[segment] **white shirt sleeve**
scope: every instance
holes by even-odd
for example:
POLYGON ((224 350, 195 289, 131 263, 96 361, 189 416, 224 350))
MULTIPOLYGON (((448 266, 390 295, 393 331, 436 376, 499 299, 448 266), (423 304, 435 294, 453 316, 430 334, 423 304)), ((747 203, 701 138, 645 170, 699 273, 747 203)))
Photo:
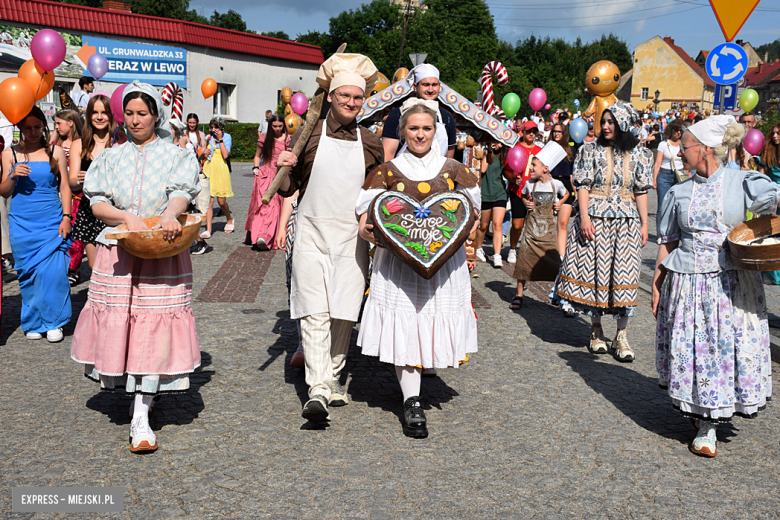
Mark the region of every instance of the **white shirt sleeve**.
POLYGON ((367 190, 361 189, 356 205, 356 211, 357 215, 361 215, 367 212, 371 204, 376 197, 383 192, 386 191, 386 188, 372 188, 374 189, 367 190))
POLYGON ((560 200, 566 195, 567 191, 565 187, 562 182, 558 181, 557 179, 553 179, 553 185, 555 189, 556 197, 556 201, 560 200))

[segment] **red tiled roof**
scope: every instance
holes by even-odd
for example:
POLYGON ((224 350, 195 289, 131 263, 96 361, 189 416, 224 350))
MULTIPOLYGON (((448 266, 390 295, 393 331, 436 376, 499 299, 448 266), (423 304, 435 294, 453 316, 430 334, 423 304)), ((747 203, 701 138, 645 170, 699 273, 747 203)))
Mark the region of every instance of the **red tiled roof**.
POLYGON ((770 63, 764 63, 758 66, 749 68, 745 75, 745 79, 748 86, 756 86, 760 84, 768 83, 767 79, 780 72, 780 62, 772 62, 770 63))
POLYGON ((669 37, 664 37, 663 41, 672 48, 685 63, 697 74, 701 77, 707 86, 714 87, 715 84, 707 75, 685 51, 675 44, 673 39, 669 37))
POLYGON ((119 11, 85 7, 41 0, 0 0, 0 20, 32 25, 44 26, 71 31, 79 31, 202 46, 249 54, 320 65, 324 60, 321 49, 316 46, 258 35, 172 19, 135 14, 119 11))

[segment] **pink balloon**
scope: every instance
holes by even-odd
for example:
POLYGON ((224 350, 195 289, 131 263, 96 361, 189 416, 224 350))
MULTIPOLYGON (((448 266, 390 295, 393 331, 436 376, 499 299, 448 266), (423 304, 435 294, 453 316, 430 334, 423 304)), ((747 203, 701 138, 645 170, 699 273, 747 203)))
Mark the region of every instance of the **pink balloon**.
POLYGON ((528 161, 528 153, 523 147, 518 145, 510 149, 507 154, 506 164, 516 173, 520 174, 524 174, 528 161))
POLYGON ((30 50, 33 58, 38 66, 45 71, 52 71, 62 63, 66 54, 66 45, 64 40, 60 34, 50 29, 43 29, 36 34, 32 39, 30 46, 30 50))
POLYGON ((762 132, 756 129, 750 129, 747 133, 744 139, 743 144, 745 150, 752 155, 757 155, 762 152, 765 144, 765 138, 762 132))
POLYGON ((549 104, 545 104, 544 109, 545 110, 549 110, 551 109, 551 105, 548 103, 549 104))
POLYGON ((112 113, 115 120, 120 123, 124 123, 124 119, 123 108, 122 104, 123 96, 125 90, 128 85, 127 84, 123 84, 116 89, 111 96, 110 107, 112 113))
POLYGON ((543 108, 546 103, 547 98, 545 93, 543 89, 539 88, 535 88, 529 95, 529 103, 531 107, 534 112, 538 111, 543 108))
POLYGON ((305 94, 299 92, 293 95, 290 102, 290 106, 297 115, 303 115, 307 111, 309 102, 305 94))

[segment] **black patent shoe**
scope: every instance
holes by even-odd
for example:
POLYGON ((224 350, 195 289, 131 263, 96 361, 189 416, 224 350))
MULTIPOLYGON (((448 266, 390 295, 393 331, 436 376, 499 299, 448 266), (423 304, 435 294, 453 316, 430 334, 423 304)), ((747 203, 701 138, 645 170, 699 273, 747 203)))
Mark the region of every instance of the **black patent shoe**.
POLYGON ((421 399, 418 395, 407 399, 404 403, 404 418, 403 431, 406 436, 414 438, 425 438, 428 436, 427 423, 423 408, 421 399))

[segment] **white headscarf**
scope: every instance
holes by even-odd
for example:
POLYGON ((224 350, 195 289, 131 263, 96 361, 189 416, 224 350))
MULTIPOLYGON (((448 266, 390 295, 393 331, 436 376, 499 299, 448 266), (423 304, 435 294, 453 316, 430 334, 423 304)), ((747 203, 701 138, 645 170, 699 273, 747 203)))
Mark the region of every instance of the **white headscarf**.
POLYGON ((439 80, 440 76, 438 69, 432 65, 428 64, 420 64, 411 70, 406 78, 408 85, 411 87, 420 81, 425 78, 433 77, 439 80))
POLYGON ((168 118, 164 108, 160 93, 154 87, 149 84, 134 80, 125 90, 123 94, 123 108, 125 100, 130 93, 137 92, 141 92, 150 96, 156 104, 159 119, 155 127, 155 134, 165 141, 172 142, 172 134, 169 125, 167 124, 168 118))
POLYGON ((728 127, 737 123, 736 119, 730 115, 715 115, 701 121, 692 125, 688 129, 702 144, 714 148, 722 145, 725 134, 728 127))

